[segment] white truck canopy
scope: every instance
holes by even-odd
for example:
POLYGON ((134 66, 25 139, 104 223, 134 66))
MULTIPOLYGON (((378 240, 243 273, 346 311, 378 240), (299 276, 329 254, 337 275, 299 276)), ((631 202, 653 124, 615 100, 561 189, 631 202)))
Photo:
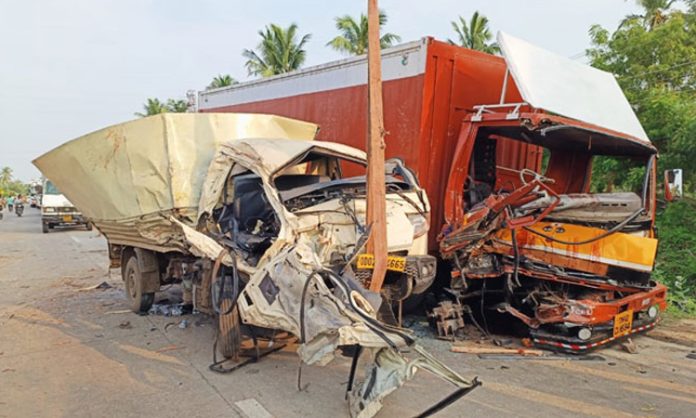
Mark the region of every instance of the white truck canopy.
POLYGON ((509 70, 524 101, 532 106, 546 111, 628 135, 646 143, 651 143, 613 74, 574 61, 502 32, 498 32, 498 42, 509 70))

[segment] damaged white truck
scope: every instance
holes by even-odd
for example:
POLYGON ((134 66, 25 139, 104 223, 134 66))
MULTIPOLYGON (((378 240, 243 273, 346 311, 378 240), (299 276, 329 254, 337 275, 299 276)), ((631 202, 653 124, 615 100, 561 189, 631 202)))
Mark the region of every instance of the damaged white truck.
MULTIPOLYGON (((134 312, 147 312, 161 286, 176 283, 182 285, 185 305, 217 318, 217 345, 219 353, 233 364, 240 354, 244 335, 253 339, 258 357, 258 341, 272 341, 280 330, 298 338, 298 353, 305 364, 327 364, 339 348, 354 355, 348 391, 352 416, 372 416, 380 409, 382 398, 411 378, 419 366, 456 385, 457 391, 424 413, 433 413, 477 387, 477 380, 467 381, 419 348, 407 330, 397 327, 391 306, 427 289, 435 277, 435 258, 426 254, 430 210, 427 197, 412 172, 397 159, 387 162, 387 222, 390 269, 381 294, 368 291, 370 257, 363 249, 371 228, 365 224, 366 160, 363 152, 341 144, 313 140, 318 126, 273 115, 212 114, 165 114, 116 125, 75 139, 34 160, 34 164, 65 193, 107 238, 112 268, 120 267, 130 305, 134 312), (368 365, 362 383, 355 386, 357 358, 362 355, 368 365)), ((235 366, 225 369, 224 361, 213 363, 212 370, 234 370, 235 366)))

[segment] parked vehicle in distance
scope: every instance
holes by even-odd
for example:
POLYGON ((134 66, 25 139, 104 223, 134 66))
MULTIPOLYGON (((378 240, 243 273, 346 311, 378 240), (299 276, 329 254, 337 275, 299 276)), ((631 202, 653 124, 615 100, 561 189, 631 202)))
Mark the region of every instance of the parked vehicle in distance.
POLYGON ((85 226, 87 230, 92 230, 92 225, 82 214, 58 189, 50 180, 45 180, 43 186, 43 195, 41 201, 41 212, 42 232, 46 233, 58 226, 85 226))
MULTIPOLYGON (((426 38, 383 50, 382 59, 386 155, 403 159, 416 173, 432 204, 429 250, 441 260, 440 285, 454 291, 459 300, 472 301, 472 295, 490 305, 486 312, 510 314, 510 323, 522 322, 537 345, 578 353, 655 326, 666 305, 666 288, 651 278, 657 247, 655 229, 656 151, 612 75, 566 59, 512 37, 500 35, 503 58, 426 38), (625 158, 645 172, 641 189, 609 193, 591 193, 592 161, 603 158, 625 158)), ((359 56, 267 78, 199 92, 199 112, 267 112, 314 122, 321 127, 318 139, 335 138, 363 150, 366 144, 367 58, 359 56)))

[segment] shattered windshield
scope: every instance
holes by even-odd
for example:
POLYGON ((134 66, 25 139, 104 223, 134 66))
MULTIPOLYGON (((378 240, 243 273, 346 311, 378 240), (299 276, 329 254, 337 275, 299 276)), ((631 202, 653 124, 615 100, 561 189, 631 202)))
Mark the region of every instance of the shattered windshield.
MULTIPOLYGON (((364 161, 315 152, 310 152, 294 163, 285 168, 274 177, 274 184, 279 191, 281 199, 289 210, 295 211, 319 204, 328 200, 361 197, 365 197, 367 168, 364 161)), ((391 161, 384 165, 387 172, 386 179, 387 193, 406 191, 414 187, 411 177, 402 164, 396 164, 391 161)))

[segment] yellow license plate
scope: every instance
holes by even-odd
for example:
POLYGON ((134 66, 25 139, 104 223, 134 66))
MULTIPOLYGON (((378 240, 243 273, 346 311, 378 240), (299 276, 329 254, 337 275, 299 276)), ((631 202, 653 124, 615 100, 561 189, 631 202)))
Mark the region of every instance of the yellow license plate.
POLYGON ((614 317, 614 321, 613 336, 616 337, 626 335, 630 332, 632 328, 633 314, 633 310, 628 310, 618 314, 614 317))
POLYGON ((72 222, 73 219, 71 215, 65 215, 67 216, 63 216, 63 222, 72 222))
MULTIPOLYGON (((406 258, 402 257, 392 256, 388 256, 387 261, 387 269, 391 271, 404 272, 406 268, 406 258)), ((374 255, 370 254, 362 254, 358 256, 357 265, 358 269, 374 269, 375 260, 374 255)))

